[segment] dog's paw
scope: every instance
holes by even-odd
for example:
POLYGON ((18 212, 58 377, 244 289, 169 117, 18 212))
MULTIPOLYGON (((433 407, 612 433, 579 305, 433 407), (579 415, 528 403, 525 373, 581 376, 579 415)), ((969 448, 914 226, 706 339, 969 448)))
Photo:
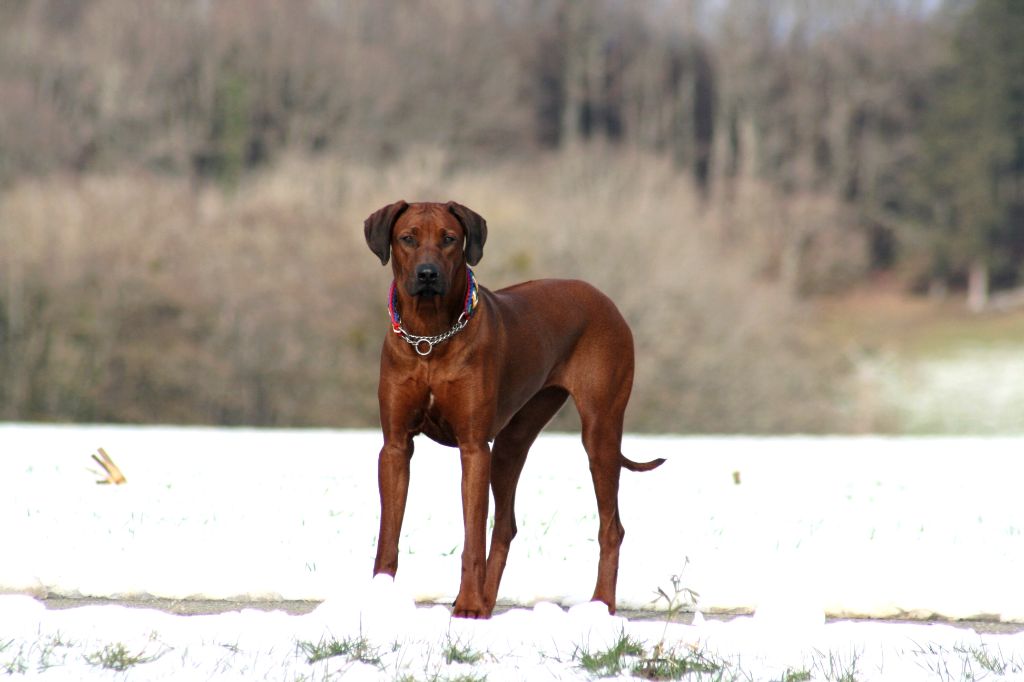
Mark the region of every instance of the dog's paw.
POLYGON ((464 599, 460 597, 456 601, 453 607, 453 617, 472 619, 489 619, 491 616, 492 609, 487 608, 483 602, 464 599))
POLYGON ((478 620, 476 619, 490 619, 490 613, 486 613, 482 611, 478 611, 461 609, 455 609, 453 612, 453 617, 478 620))

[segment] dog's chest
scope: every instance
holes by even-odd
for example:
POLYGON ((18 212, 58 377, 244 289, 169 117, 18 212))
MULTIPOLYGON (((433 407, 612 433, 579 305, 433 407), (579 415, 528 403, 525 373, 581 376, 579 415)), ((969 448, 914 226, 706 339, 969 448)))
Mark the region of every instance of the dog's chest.
POLYGON ((457 443, 452 425, 444 417, 435 394, 431 391, 428 396, 419 430, 433 440, 442 444, 454 447, 457 443))

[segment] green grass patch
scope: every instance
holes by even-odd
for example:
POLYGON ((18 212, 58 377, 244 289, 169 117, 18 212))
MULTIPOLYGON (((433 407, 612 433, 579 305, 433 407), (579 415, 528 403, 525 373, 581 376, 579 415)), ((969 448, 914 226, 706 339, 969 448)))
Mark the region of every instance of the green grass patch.
POLYGON ((574 657, 581 669, 596 677, 614 677, 626 672, 643 679, 654 680, 678 680, 693 674, 705 675, 710 674, 724 675, 724 665, 700 651, 684 647, 680 649, 666 647, 661 642, 649 652, 643 644, 622 632, 614 644, 606 649, 594 652, 584 647, 577 647, 574 657))
POLYGON ((101 650, 85 655, 85 659, 90 665, 120 672, 128 670, 137 665, 153 662, 164 654, 147 655, 144 650, 133 654, 124 643, 112 643, 104 646, 101 650))
POLYGON ((58 632, 33 643, 21 643, 15 649, 15 640, 0 641, 0 672, 8 675, 19 674, 26 674, 30 671, 44 672, 51 668, 64 665, 70 649, 76 644, 66 639, 58 632))
POLYGON ((442 651, 445 660, 447 664, 457 663, 474 664, 478 662, 483 658, 483 654, 474 650, 467 645, 462 644, 460 640, 453 640, 449 634, 442 651))
POLYGON ((954 651, 962 657, 969 663, 977 665, 983 672, 990 673, 1000 676, 1013 675, 1018 675, 1024 672, 1024 662, 1015 656, 1008 656, 1000 649, 993 650, 983 644, 976 646, 960 646, 954 647, 954 651))
POLYGON ((778 681, 779 682, 810 682, 813 678, 812 674, 810 671, 802 669, 800 670, 787 669, 778 681))
POLYGON ((643 656, 645 652, 643 645, 622 632, 617 640, 610 648, 593 653, 589 648, 578 646, 573 657, 578 663, 580 668, 593 675, 600 677, 610 677, 618 675, 628 667, 627 657, 637 658, 643 656))
POLYGON ((380 667, 382 663, 379 649, 371 645, 368 639, 362 636, 345 638, 340 641, 334 638, 322 639, 318 642, 304 641, 297 642, 298 650, 305 656, 308 663, 314 663, 335 657, 343 657, 350 662, 356 661, 380 667))
POLYGON ((678 680, 691 674, 713 674, 723 672, 724 666, 707 655, 699 651, 693 650, 687 650, 681 653, 675 650, 663 651, 657 646, 652 655, 643 657, 632 666, 632 673, 638 677, 650 680, 678 680))

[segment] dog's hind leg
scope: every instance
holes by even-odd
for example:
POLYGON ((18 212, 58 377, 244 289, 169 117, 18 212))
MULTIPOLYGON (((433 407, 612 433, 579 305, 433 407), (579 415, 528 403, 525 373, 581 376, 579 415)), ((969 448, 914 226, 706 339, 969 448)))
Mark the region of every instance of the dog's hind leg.
POLYGON ((593 600, 604 602, 612 614, 616 608, 616 589, 620 547, 625 534, 619 515, 618 495, 620 475, 624 460, 621 450, 625 412, 631 391, 633 375, 633 350, 630 336, 627 330, 615 343, 594 343, 578 348, 570 381, 570 390, 581 419, 583 445, 587 453, 597 504, 599 520, 598 539, 600 554, 593 600))
POLYGON ((597 504, 599 520, 598 539, 600 551, 597 580, 592 600, 604 602, 613 614, 616 607, 616 589, 620 547, 625 534, 619 515, 618 496, 621 462, 622 412, 617 416, 588 414, 586 410, 581 410, 584 446, 587 451, 597 504))
POLYGON ((565 402, 568 395, 565 390, 557 387, 550 387, 539 392, 521 409, 498 435, 492 448, 491 485, 495 502, 495 517, 486 569, 484 596, 489 610, 494 608, 499 586, 506 563, 510 545, 517 531, 515 519, 514 504, 517 484, 530 447, 540 432, 565 402))

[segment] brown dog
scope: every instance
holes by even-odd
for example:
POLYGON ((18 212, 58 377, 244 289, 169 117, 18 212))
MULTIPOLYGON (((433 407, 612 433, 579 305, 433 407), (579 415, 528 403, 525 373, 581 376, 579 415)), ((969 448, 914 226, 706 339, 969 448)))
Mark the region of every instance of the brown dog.
POLYGON ((378 397, 384 442, 379 458, 381 519, 374 573, 396 574, 398 559, 398 540, 406 503, 414 434, 423 433, 439 443, 460 448, 465 536, 460 590, 454 605, 454 616, 484 618, 491 616, 512 539, 516 533, 513 497, 531 443, 571 395, 581 416, 583 442, 588 456, 598 505, 600 560, 593 599, 603 601, 614 614, 619 549, 624 533, 618 514, 619 467, 645 472, 663 463, 663 459, 641 464, 626 459, 620 452, 624 413, 631 390, 634 367, 633 338, 625 320, 607 297, 583 281, 536 280, 493 292, 477 287, 468 266, 480 261, 488 230, 483 218, 460 204, 398 202, 374 212, 364 223, 366 242, 385 266, 391 257, 394 280, 389 305, 394 333, 387 334, 382 351, 378 397), (496 506, 490 553, 485 562, 489 483, 496 506))

